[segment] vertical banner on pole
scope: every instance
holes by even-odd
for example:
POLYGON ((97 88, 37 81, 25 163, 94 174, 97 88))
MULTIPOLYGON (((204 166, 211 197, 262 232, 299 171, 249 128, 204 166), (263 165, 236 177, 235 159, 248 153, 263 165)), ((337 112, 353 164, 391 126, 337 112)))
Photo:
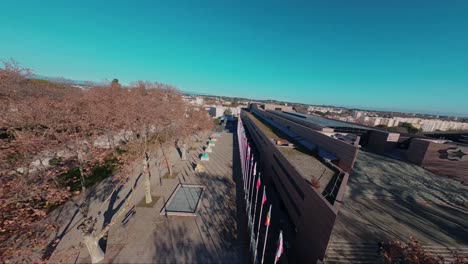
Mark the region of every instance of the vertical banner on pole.
POLYGON ((247 152, 245 158, 245 164, 246 164, 244 172, 244 178, 246 182, 247 180, 246 181, 247 176, 247 172, 249 167, 250 153, 250 146, 247 142, 246 147, 247 145, 247 152))
POLYGON ((266 188, 264 185, 263 192, 261 204, 259 217, 257 229, 257 233, 255 246, 254 255, 254 264, 256 263, 258 248, 259 237, 261 226, 261 221, 262 217, 263 207, 267 200, 266 192, 266 188))
POLYGON ((250 162, 250 166, 248 170, 248 175, 249 175, 247 179, 247 205, 251 205, 249 204, 250 198, 251 181, 252 175, 252 171, 254 164, 254 160, 253 153, 252 153, 250 162))
POLYGON ((250 159, 251 153, 251 149, 249 144, 247 150, 246 164, 247 164, 245 172, 245 190, 244 188, 245 199, 247 199, 248 191, 248 182, 249 172, 251 165, 251 157, 250 159))
POLYGON ((269 209, 265 222, 266 230, 264 242, 263 251, 262 255, 261 264, 263 264, 264 260, 264 257, 266 245, 267 241, 268 233, 269 228, 271 219, 271 211, 272 207, 271 203, 269 209))
POLYGON ((281 256, 282 255, 284 250, 283 245, 283 237, 282 230, 280 230, 279 239, 278 238, 277 248, 276 252, 275 259, 274 263, 276 264, 279 260, 281 256))
POLYGON ((246 152, 244 158, 244 165, 245 163, 244 173, 245 189, 247 188, 247 172, 249 165, 248 160, 249 162, 250 150, 250 144, 249 146, 247 139, 246 141, 246 152))
POLYGON ((248 190, 249 195, 247 201, 247 206, 248 212, 247 210, 249 220, 248 224, 249 228, 250 229, 253 224, 251 215, 252 201, 253 200, 250 190, 252 190, 252 195, 253 193, 253 186, 255 178, 256 172, 256 162, 253 162, 254 159, 252 154, 252 170, 251 175, 248 181, 249 181, 248 190), (252 184, 249 183, 252 182, 252 184))
POLYGON ((256 193, 254 203, 253 220, 252 230, 251 233, 254 233, 255 231, 255 222, 256 212, 258 197, 258 193, 261 186, 261 173, 260 171, 257 178, 256 187, 256 193))
POLYGON ((249 214, 252 208, 252 203, 254 191, 255 178, 256 174, 256 167, 257 163, 255 163, 253 169, 253 176, 251 180, 250 188, 250 192, 249 209, 249 211, 250 209, 249 214))

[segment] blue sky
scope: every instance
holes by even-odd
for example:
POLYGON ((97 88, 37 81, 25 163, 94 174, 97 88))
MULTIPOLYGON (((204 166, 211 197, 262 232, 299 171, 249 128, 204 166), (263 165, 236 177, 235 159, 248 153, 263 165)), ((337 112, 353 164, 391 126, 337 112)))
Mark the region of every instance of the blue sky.
POLYGON ((324 104, 379 109, 468 115, 468 1, 400 1, 350 0, 298 1, 145 1, 6 1, 0 0, 0 58, 4 59, 12 57, 41 75, 58 76, 80 80, 99 80, 117 78, 124 83, 137 80, 148 80, 169 83, 187 91, 264 99, 278 99, 314 104, 324 104))

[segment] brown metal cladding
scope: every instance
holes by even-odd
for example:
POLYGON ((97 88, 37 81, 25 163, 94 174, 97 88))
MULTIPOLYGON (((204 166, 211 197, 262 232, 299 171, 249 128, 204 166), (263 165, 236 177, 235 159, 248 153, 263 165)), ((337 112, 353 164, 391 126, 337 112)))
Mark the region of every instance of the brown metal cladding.
MULTIPOLYGON (((250 113, 242 111, 241 117, 252 139, 254 144, 260 152, 260 161, 264 166, 264 174, 265 180, 273 183, 286 207, 287 212, 297 229, 296 235, 292 245, 292 263, 315 263, 319 260, 323 260, 337 214, 337 207, 332 206, 316 189, 312 188, 288 160, 256 125, 251 119, 250 113), (297 189, 297 185, 300 189, 301 195, 297 189)), ((346 185, 348 174, 345 175, 344 185, 346 185)), ((339 193, 343 193, 345 188, 340 188, 339 193)))

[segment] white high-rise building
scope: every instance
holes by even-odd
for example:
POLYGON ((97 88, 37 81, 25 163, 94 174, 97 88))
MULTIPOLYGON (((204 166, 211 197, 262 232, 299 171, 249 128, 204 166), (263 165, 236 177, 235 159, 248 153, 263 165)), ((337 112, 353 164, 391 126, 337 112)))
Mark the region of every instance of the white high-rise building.
POLYGON ((360 119, 363 115, 364 117, 364 112, 355 110, 353 110, 352 115, 354 119, 360 119))

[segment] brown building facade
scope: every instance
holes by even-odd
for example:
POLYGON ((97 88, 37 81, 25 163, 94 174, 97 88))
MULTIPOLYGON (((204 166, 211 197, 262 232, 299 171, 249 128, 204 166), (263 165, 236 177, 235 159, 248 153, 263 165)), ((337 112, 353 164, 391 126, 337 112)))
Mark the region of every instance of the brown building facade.
MULTIPOLYGON (((269 191, 275 194, 278 206, 274 211, 272 219, 284 218, 289 220, 280 220, 280 227, 283 231, 285 239, 288 243, 286 248, 287 256, 287 263, 317 263, 323 260, 329 240, 349 177, 347 171, 351 171, 357 151, 357 147, 350 145, 349 149, 338 140, 320 134, 308 128, 280 118, 262 110, 257 110, 261 112, 256 117, 251 113, 242 110, 241 117, 255 154, 258 159, 258 167, 269 191), (329 186, 335 187, 333 193, 334 200, 327 199, 324 195, 311 185, 299 171, 275 145, 273 140, 266 135, 254 121, 253 118, 271 118, 285 126, 289 126, 291 130, 324 149, 332 152, 337 151, 337 155, 343 158, 343 153, 338 153, 340 149, 352 156, 339 163, 346 171, 337 166, 332 167, 336 171, 336 175, 330 182, 329 186), (311 134, 313 132, 318 134, 311 134)), ((270 243, 277 243, 273 239, 270 243)), ((274 249, 274 244, 269 246, 274 249)), ((274 230, 271 235, 275 236, 274 230)))
POLYGON ((316 130, 280 116, 270 111, 263 111, 254 105, 250 108, 253 113, 268 121, 273 123, 283 131, 298 139, 300 141, 302 140, 314 146, 319 154, 329 159, 344 171, 348 173, 352 170, 359 148, 358 146, 352 145, 338 140, 316 130))
POLYGON ((434 173, 454 177, 461 180, 466 184, 468 184, 468 146, 460 144, 449 144, 443 143, 439 140, 424 139, 418 138, 412 139, 407 152, 407 157, 410 162, 421 166, 434 173))

